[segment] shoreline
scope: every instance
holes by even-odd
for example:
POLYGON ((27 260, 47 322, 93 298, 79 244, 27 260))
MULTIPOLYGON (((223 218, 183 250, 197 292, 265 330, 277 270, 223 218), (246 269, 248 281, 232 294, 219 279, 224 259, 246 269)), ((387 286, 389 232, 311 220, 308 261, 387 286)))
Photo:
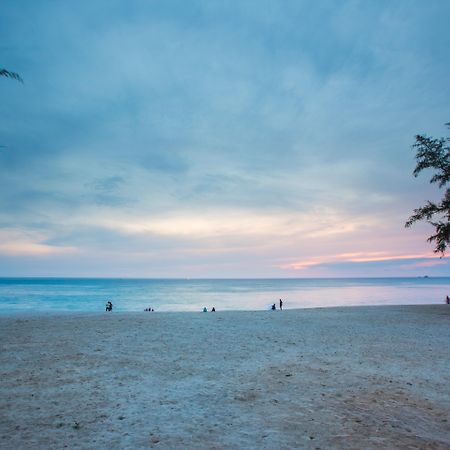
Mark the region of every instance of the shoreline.
POLYGON ((217 310, 247 310, 251 311, 264 310, 274 301, 277 305, 280 298, 284 301, 285 309, 324 307, 418 304, 440 303, 449 293, 450 279, 396 279, 377 280, 371 279, 352 279, 314 280, 299 279, 255 280, 178 281, 138 280, 79 280, 73 281, 61 279, 49 280, 20 280, 0 283, 0 314, 22 313, 26 311, 67 313, 78 312, 104 312, 107 300, 114 304, 113 312, 139 312, 151 306, 158 312, 194 312, 202 310, 205 305, 210 310, 214 305, 217 310))
MULTIPOLYGON (((297 307, 293 308, 285 307, 280 311, 278 305, 276 311, 265 309, 216 309, 215 313, 270 313, 274 314, 292 311, 327 310, 370 308, 412 308, 421 307, 426 308, 436 306, 447 306, 450 310, 450 306, 442 302, 440 303, 425 303, 377 304, 369 305, 365 304, 357 305, 324 306, 306 307, 297 307)), ((39 311, 35 310, 16 311, 0 311, 0 317, 11 318, 23 316, 34 316, 38 317, 57 316, 75 316, 106 315, 104 314, 116 315, 120 314, 125 315, 139 315, 142 313, 149 313, 149 311, 141 310, 114 310, 110 313, 103 310, 93 311, 64 310, 60 311, 56 310, 39 311)), ((201 310, 195 311, 191 311, 181 310, 177 311, 171 310, 156 310, 147 315, 178 314, 208 314, 212 313, 209 309, 206 313, 201 310)))

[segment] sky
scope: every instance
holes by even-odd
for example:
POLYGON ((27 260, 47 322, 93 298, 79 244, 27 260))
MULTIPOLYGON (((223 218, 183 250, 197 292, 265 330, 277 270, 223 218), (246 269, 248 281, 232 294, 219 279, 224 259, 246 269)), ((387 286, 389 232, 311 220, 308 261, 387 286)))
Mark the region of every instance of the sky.
POLYGON ((449 135, 445 123, 450 122, 450 26, 450 2, 446 0, 315 1, 113 0, 81 0, 77 2, 2 0, 0 11, 0 67, 19 73, 25 83, 0 77, 0 276, 174 277, 181 278, 450 276, 450 260, 435 255, 426 239, 434 230, 426 222, 405 230, 404 224, 413 210, 428 200, 438 200, 444 193, 429 183, 429 171, 414 179, 414 136, 421 133, 436 137, 449 135))

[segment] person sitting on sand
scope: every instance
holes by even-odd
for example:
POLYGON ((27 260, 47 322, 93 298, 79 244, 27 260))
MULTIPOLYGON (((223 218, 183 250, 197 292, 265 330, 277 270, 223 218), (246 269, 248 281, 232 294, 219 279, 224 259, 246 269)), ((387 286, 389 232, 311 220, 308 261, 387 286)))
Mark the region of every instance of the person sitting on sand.
POLYGON ((276 306, 275 303, 273 303, 271 308, 272 310, 276 310, 276 306))
POLYGON ((106 304, 106 311, 112 311, 113 306, 111 302, 109 300, 106 304))
POLYGON ((211 311, 211 312, 215 312, 216 311, 214 306, 211 311))
POLYGON ((203 309, 203 312, 207 312, 207 308, 205 306, 203 309))

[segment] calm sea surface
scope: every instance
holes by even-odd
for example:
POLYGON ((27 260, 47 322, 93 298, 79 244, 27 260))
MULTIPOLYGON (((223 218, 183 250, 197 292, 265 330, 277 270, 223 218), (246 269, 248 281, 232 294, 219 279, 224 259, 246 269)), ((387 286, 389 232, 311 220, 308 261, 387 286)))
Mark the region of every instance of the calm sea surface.
POLYGON ((225 280, 127 279, 28 278, 0 278, 0 313, 34 312, 56 312, 71 311, 78 312, 103 311, 107 299, 112 302, 116 311, 141 311, 150 306, 157 311, 199 311, 205 306, 210 310, 214 305, 217 310, 258 310, 265 309, 273 302, 283 299, 285 309, 294 308, 357 305, 418 304, 430 304, 443 303, 446 295, 450 295, 450 277, 444 278, 367 278, 345 279, 229 279, 225 280))

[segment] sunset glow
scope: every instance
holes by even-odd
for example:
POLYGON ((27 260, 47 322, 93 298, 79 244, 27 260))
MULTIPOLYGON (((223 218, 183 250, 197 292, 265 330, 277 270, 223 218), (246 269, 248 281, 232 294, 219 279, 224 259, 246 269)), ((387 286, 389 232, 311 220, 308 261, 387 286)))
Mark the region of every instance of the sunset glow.
POLYGON ((440 197, 439 189, 428 182, 429 173, 414 179, 414 151, 410 148, 417 132, 441 137, 449 120, 448 61, 448 2, 365 2, 342 1, 317 4, 307 1, 217 4, 208 1, 131 3, 115 7, 102 0, 67 5, 51 1, 17 3, 8 0, 1 5, 2 65, 19 73, 25 82, 1 78, 2 120, 0 131, 0 276, 253 277, 316 277, 449 275, 448 258, 439 259, 426 240, 433 230, 424 223, 407 230, 403 225, 415 207, 440 197))

